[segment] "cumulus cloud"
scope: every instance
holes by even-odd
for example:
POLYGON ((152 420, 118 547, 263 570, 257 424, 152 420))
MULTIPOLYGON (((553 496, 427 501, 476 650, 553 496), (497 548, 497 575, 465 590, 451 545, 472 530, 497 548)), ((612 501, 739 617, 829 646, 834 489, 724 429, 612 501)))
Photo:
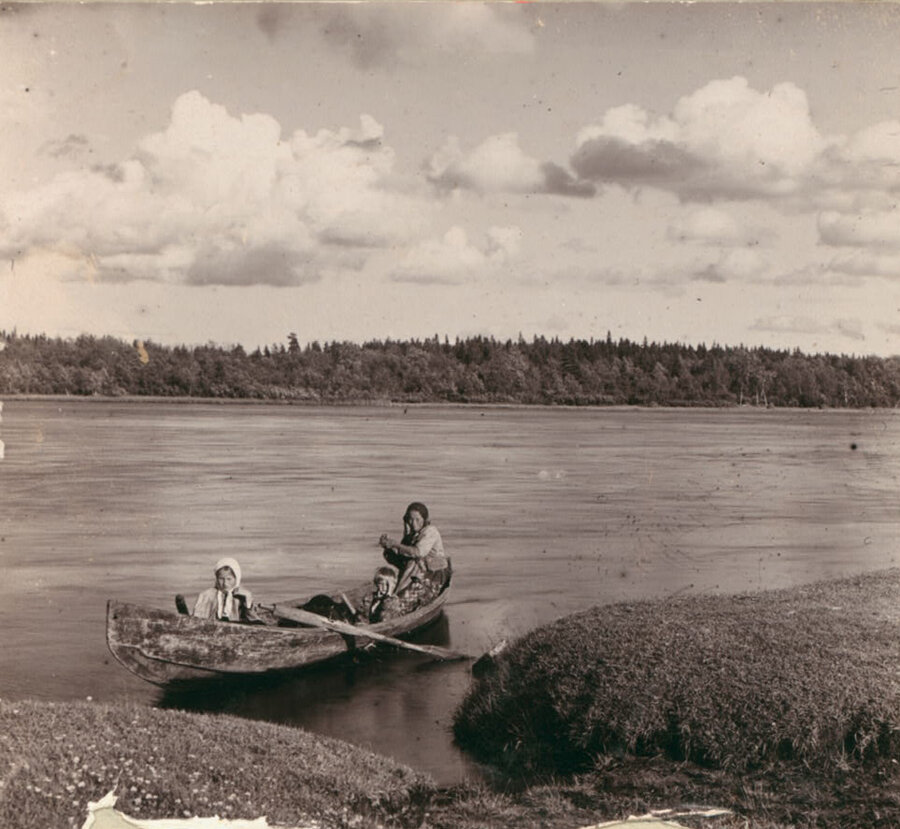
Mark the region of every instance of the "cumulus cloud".
POLYGON ((469 153, 464 152, 455 136, 449 137, 443 146, 427 163, 426 170, 429 180, 442 189, 462 188, 482 193, 493 192, 524 193, 552 193, 569 196, 586 197, 594 195, 596 188, 591 182, 579 181, 569 172, 560 166, 550 162, 541 162, 526 154, 519 145, 518 137, 514 132, 489 137, 469 153))
POLYGON ((527 16, 519 8, 485 3, 455 3, 416 8, 416 15, 410 14, 410 9, 402 6, 359 4, 350 5, 336 4, 321 30, 327 40, 349 51, 355 63, 363 68, 400 63, 413 64, 434 51, 440 50, 462 55, 476 52, 490 54, 528 54, 534 49, 534 39, 527 16))
POLYGON ((854 161, 873 161, 891 164, 900 165, 900 120, 891 120, 878 123, 862 129, 848 139, 843 151, 847 158, 854 161))
POLYGON ((472 244, 463 228, 455 226, 447 231, 442 238, 423 241, 409 250, 394 271, 392 277, 395 281, 425 283, 458 284, 476 279, 492 273, 518 256, 522 232, 516 227, 491 227, 481 245, 472 244))
POLYGON ((767 92, 754 91, 743 77, 717 80, 678 101, 671 114, 656 116, 633 104, 609 110, 599 122, 580 131, 570 166, 580 177, 600 183, 613 183, 628 187, 648 185, 671 190, 685 200, 704 201, 721 198, 745 199, 766 196, 790 196, 798 191, 828 143, 813 125, 805 93, 792 83, 779 83, 767 92))
MULTIPOLYGON (((840 281, 850 276, 897 276, 896 256, 900 251, 900 224, 897 207, 900 190, 900 120, 884 121, 843 136, 824 136, 814 124, 805 93, 792 83, 780 83, 768 90, 754 90, 743 77, 714 81, 679 100, 668 114, 654 114, 632 103, 612 109, 578 133, 570 165, 577 179, 636 190, 647 186, 673 193, 684 203, 707 203, 673 222, 668 229, 669 240, 697 244, 738 247, 771 242, 774 232, 736 222, 711 203, 761 199, 785 211, 818 214, 816 225, 821 245, 866 251, 837 258, 826 276, 840 281)), ((696 278, 725 282, 734 269, 729 262, 718 262, 697 271, 696 278)), ((741 254, 743 262, 736 270, 755 277, 753 255, 741 254)))
MULTIPOLYGON (((9 195, 0 218, 0 253, 10 258, 54 250, 80 263, 91 261, 90 276, 100 280, 149 279, 191 283, 288 285, 316 279, 323 268, 353 261, 347 249, 379 247, 405 242, 426 211, 413 197, 392 191, 385 184, 393 170, 394 152, 384 144, 382 126, 365 114, 358 127, 308 134, 301 130, 283 140, 279 123, 267 114, 234 116, 194 91, 177 98, 167 128, 141 140, 132 156, 114 165, 64 172, 39 189, 9 195)), ((82 146, 77 136, 60 141, 60 150, 82 146)))

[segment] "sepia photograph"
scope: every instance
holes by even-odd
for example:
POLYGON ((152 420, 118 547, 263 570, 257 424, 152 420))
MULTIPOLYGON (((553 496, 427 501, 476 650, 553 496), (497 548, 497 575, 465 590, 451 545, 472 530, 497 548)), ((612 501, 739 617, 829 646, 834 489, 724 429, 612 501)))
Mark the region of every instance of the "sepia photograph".
POLYGON ((451 0, 136 2, 18 2, 0 4, 0 702, 0 825, 5 829, 377 829, 593 829, 626 825, 720 829, 866 829, 900 824, 900 2, 518 2, 451 0))

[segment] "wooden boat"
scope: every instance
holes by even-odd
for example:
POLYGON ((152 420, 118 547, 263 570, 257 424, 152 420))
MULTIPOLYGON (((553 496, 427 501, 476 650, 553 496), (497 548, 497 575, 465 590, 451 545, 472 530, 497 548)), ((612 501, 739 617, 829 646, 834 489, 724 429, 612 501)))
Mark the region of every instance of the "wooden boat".
MULTIPOLYGON (((365 631, 393 638, 405 636, 421 630, 439 618, 449 591, 449 582, 441 593, 430 603, 397 618, 370 625, 359 625, 359 638, 319 627, 281 627, 273 623, 261 625, 220 622, 113 600, 107 604, 107 645, 116 659, 140 678, 159 685, 212 678, 218 676, 260 675, 291 670, 336 658, 372 640, 365 638, 365 631)), ((371 590, 371 581, 352 589, 329 597, 338 604, 345 595, 353 605, 360 606, 363 595, 371 590)), ((280 605, 287 609, 302 606, 303 601, 291 601, 280 605)))

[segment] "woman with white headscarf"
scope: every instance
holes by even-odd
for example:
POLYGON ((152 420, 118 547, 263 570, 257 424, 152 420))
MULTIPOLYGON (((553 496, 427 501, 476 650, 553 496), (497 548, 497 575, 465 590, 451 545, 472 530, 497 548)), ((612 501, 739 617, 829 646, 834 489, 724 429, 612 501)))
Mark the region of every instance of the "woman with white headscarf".
POLYGON ((252 595, 248 589, 241 587, 241 567, 234 558, 223 558, 216 563, 214 571, 215 575, 215 586, 201 592, 195 604, 192 615, 198 617, 223 621, 245 621, 252 606, 252 595))

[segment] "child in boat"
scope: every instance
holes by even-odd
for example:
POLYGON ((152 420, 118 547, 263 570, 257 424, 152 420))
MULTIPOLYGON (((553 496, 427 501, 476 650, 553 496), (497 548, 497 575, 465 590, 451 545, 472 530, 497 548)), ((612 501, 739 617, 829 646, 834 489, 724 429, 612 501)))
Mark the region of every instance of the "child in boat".
POLYGON ((375 623, 395 618, 403 614, 405 610, 402 601, 394 594, 399 574, 397 568, 392 565, 382 565, 376 569, 373 580, 375 589, 363 597, 361 605, 356 614, 355 622, 370 623, 375 623))
POLYGON ((214 571, 215 575, 215 586, 201 592, 195 604, 192 615, 198 617, 223 621, 252 621, 255 615, 252 609, 252 595, 248 589, 241 587, 241 567, 234 558, 223 558, 216 563, 214 571))

